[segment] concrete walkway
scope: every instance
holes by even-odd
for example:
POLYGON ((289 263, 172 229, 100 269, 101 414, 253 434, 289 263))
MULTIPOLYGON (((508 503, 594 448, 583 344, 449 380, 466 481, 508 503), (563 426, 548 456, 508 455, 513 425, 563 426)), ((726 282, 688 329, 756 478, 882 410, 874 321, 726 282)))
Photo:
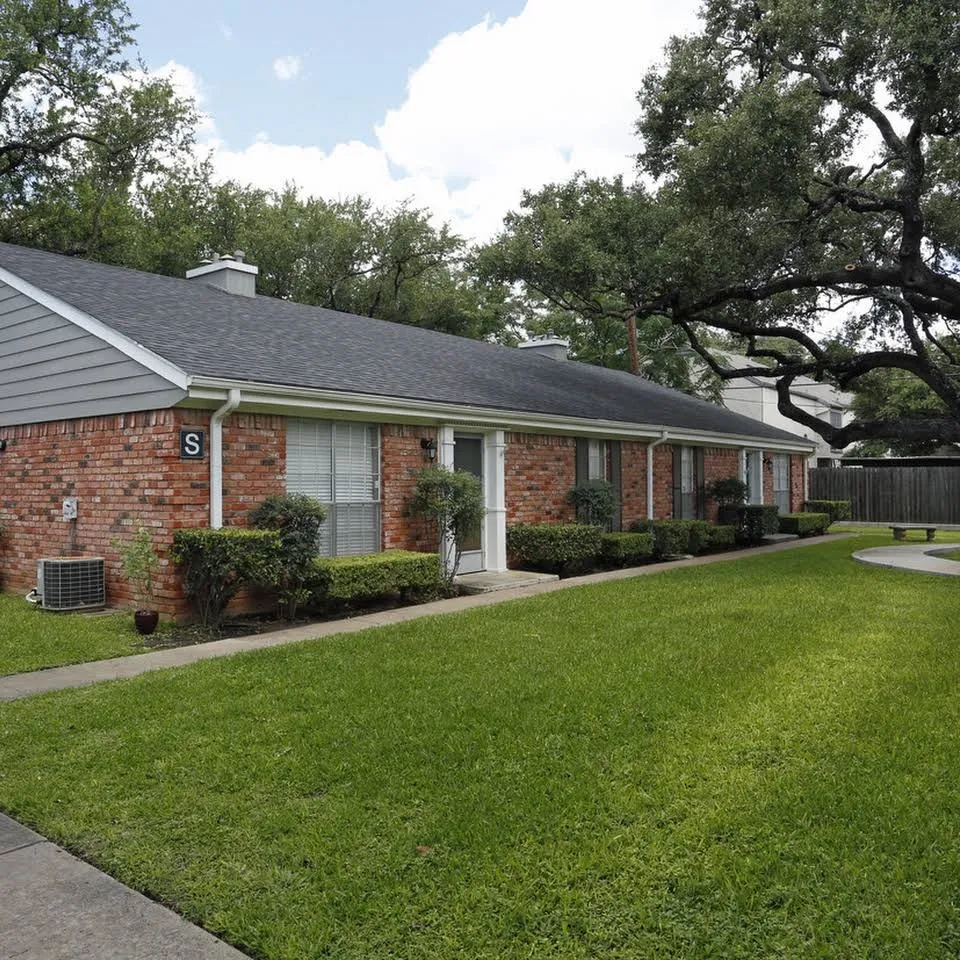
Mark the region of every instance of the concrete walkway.
POLYGON ((853 553, 854 559, 867 564, 944 576, 960 576, 960 562, 938 558, 936 554, 960 550, 960 544, 951 545, 924 543, 869 548, 853 553))
POLYGON ((246 955, 70 854, 0 813, 0 960, 76 960, 83 957, 99 960, 246 960, 246 955))
POLYGON ((835 534, 774 544, 755 548, 613 571, 566 579, 541 582, 532 585, 455 598, 363 615, 347 619, 309 625, 241 638, 228 638, 195 645, 8 676, 0 678, 0 702, 11 701, 36 694, 136 676, 146 672, 182 666, 199 661, 253 650, 262 649, 416 620, 424 617, 456 612, 575 587, 654 574, 665 571, 733 561, 754 556, 771 554, 851 537, 856 534, 835 534))

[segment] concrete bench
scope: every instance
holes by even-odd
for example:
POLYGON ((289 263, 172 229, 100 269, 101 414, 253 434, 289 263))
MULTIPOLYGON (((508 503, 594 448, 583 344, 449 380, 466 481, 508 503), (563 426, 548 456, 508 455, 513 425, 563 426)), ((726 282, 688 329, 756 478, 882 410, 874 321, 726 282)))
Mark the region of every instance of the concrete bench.
POLYGON ((910 530, 924 530, 926 534, 926 538, 927 542, 933 542, 935 538, 935 534, 938 528, 937 526, 930 526, 922 524, 899 524, 890 526, 893 532, 893 536, 895 540, 902 541, 906 539, 906 533, 910 530))

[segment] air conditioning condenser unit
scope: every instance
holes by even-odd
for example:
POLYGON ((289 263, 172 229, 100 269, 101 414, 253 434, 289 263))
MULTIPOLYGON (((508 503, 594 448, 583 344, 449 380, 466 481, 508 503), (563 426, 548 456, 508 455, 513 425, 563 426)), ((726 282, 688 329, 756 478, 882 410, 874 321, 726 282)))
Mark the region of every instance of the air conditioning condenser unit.
POLYGON ((73 611, 100 608, 106 606, 104 563, 104 558, 48 558, 37 560, 37 590, 42 608, 56 611, 73 611))

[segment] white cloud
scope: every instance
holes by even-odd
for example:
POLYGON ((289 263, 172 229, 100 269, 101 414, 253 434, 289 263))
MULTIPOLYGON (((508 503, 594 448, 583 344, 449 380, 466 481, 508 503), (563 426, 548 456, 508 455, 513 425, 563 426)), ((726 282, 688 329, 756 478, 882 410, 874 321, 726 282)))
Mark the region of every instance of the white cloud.
MULTIPOLYGON (((488 19, 467 30, 444 37, 410 76, 403 100, 374 127, 372 143, 344 142, 327 151, 308 144, 277 144, 260 136, 240 150, 213 141, 215 167, 222 176, 271 188, 293 180, 304 193, 332 197, 363 193, 379 204, 392 204, 409 197, 470 238, 487 239, 499 228, 504 213, 518 204, 522 190, 569 177, 580 168, 595 176, 632 175, 638 144, 632 131, 638 110, 635 97, 645 71, 659 60, 669 35, 692 29, 698 0, 677 0, 669 5, 649 0, 592 0, 587 9, 581 0, 528 0, 522 13, 501 23, 488 19)), ((282 80, 296 75, 301 61, 291 56, 274 61, 274 70, 282 80)))
POLYGON ((300 57, 296 55, 287 55, 276 58, 273 62, 273 70, 277 78, 282 81, 290 80, 296 77, 300 72, 302 63, 300 57))

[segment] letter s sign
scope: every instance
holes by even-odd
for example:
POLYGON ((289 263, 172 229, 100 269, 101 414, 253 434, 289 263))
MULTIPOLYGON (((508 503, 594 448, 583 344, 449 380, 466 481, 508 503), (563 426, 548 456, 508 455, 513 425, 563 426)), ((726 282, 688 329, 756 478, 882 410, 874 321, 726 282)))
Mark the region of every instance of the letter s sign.
POLYGON ((203 459, 204 455, 204 432, 201 430, 185 429, 181 429, 180 434, 180 459, 203 459))

